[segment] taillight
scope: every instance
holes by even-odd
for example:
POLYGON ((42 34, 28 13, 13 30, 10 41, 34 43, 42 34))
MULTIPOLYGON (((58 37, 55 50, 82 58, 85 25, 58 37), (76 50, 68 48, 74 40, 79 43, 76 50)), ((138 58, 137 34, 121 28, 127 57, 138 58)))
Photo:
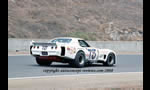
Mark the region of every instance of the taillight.
POLYGON ((57 49, 57 46, 54 48, 57 49))
POLYGON ((39 46, 37 46, 37 49, 39 49, 39 46))
POLYGON ((36 48, 36 46, 32 47, 35 48, 36 48))

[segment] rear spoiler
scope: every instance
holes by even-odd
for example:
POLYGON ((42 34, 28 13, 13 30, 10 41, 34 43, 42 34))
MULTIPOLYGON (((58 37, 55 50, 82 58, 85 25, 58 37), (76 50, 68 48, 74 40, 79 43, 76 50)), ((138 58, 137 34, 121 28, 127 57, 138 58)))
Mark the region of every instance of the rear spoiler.
POLYGON ((56 46, 56 43, 46 43, 34 42, 33 45, 42 46, 56 46))
POLYGON ((32 41, 31 40, 30 45, 43 46, 56 46, 56 43, 48 43, 38 42, 32 41))

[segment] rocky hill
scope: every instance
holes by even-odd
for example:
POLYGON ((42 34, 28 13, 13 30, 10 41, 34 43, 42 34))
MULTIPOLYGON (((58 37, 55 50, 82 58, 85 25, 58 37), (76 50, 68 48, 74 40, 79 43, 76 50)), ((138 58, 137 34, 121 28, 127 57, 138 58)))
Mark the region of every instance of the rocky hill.
POLYGON ((87 40, 121 40, 125 41, 136 40, 143 40, 143 0, 8 0, 8 38, 52 38, 62 36, 68 36, 79 37, 83 38, 87 40))

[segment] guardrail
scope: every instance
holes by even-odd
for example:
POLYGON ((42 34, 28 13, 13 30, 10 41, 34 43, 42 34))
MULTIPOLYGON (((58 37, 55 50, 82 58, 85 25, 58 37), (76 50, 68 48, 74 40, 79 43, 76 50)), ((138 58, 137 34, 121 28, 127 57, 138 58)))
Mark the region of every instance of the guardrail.
MULTIPOLYGON (((91 46, 99 48, 104 48, 111 49, 118 52, 143 52, 143 41, 87 41, 91 46)), ((36 41, 46 42, 50 40, 51 39, 20 39, 8 38, 8 51, 29 51, 30 42, 33 40, 36 41)))

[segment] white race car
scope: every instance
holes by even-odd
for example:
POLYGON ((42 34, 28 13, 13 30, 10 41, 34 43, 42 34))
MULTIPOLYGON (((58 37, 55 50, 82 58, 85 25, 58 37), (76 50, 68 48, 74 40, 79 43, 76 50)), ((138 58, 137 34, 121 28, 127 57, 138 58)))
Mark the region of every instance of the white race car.
POLYGON ((68 63, 72 66, 79 67, 85 67, 83 66, 88 65, 94 63, 103 63, 103 65, 110 66, 114 66, 112 65, 116 64, 116 54, 113 50, 107 49, 100 49, 92 47, 88 44, 84 40, 80 38, 65 37, 61 37, 59 38, 55 38, 51 40, 50 41, 45 43, 39 42, 31 42, 30 49, 30 53, 36 58, 36 62, 40 65, 49 65, 53 63, 51 62, 57 62, 68 63))

